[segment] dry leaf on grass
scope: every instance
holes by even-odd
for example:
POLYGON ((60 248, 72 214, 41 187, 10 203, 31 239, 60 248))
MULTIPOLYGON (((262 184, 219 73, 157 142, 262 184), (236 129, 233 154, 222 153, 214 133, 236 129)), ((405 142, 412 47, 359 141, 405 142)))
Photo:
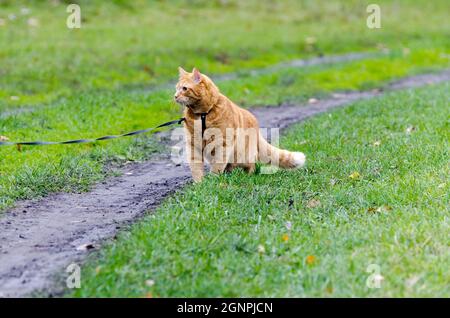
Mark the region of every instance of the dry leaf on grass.
POLYGON ((282 237, 283 242, 287 242, 289 239, 289 238, 288 234, 283 234, 282 237))
POLYGON ((316 199, 312 199, 308 201, 306 205, 308 208, 312 208, 319 207, 321 204, 320 200, 316 199))
POLYGON ((416 131, 416 127, 414 126, 408 126, 405 131, 407 133, 405 134, 410 134, 415 131, 416 131))
POLYGON ((264 245, 260 244, 259 244, 257 248, 258 253, 262 254, 265 253, 265 249, 264 245))
POLYGON ((361 175, 360 174, 359 172, 355 171, 349 175, 349 178, 354 180, 359 179, 361 175))
POLYGON ((306 258, 306 263, 309 265, 311 265, 315 263, 316 261, 316 257, 312 255, 308 255, 306 258))
POLYGON ((372 213, 388 212, 392 210, 392 207, 391 207, 387 205, 383 205, 383 206, 376 207, 372 207, 368 208, 367 212, 372 213))

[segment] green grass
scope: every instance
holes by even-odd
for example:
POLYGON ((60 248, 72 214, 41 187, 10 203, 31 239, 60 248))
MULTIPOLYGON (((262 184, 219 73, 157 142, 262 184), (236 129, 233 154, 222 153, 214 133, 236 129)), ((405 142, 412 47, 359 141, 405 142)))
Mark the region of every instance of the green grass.
POLYGON ((373 100, 359 102, 349 107, 315 117, 288 130, 281 143, 285 148, 305 152, 308 159, 307 168, 295 171, 283 171, 270 175, 257 174, 250 176, 238 171, 227 175, 207 177, 201 184, 193 185, 172 197, 129 232, 122 232, 118 239, 92 259, 82 271, 82 288, 69 295, 81 297, 92 296, 308 296, 336 297, 341 296, 450 296, 449 209, 448 159, 449 133, 449 84, 393 93, 373 100), (380 289, 370 289, 365 285, 369 274, 365 271, 370 264, 379 264, 383 278, 380 289), (146 280, 154 280, 154 286, 147 286, 146 280))
MULTIPOLYGON (((350 296, 449 296, 448 185, 448 84, 435 88, 399 93, 316 118, 290 130, 283 142, 286 147, 306 152, 309 159, 307 170, 250 176, 238 173, 210 179, 168 200, 155 214, 125 233, 83 272, 83 287, 76 296, 142 296, 150 292, 155 296, 350 296), (366 268, 371 263, 380 264, 384 280, 379 291, 365 288, 366 268), (305 207, 314 199, 322 203, 316 208, 305 207), (362 176, 354 180, 347 177, 356 171, 362 176), (408 125, 417 128, 410 134, 404 133, 408 125), (151 288, 144 284, 149 278, 156 281, 151 288)), ((256 0, 81 1, 82 29, 66 29, 66 2, 3 0, 0 4, 0 133, 14 140, 58 140, 100 136, 154 126, 164 121, 179 117, 181 109, 170 100, 174 90, 163 88, 166 83, 175 79, 179 64, 188 69, 195 66, 207 74, 238 73, 238 78, 218 83, 223 92, 244 107, 306 101, 310 97, 325 97, 333 92, 376 88, 400 77, 449 68, 450 32, 447 1, 380 0, 383 28, 373 31, 366 27, 366 6, 373 1, 256 0), (359 51, 377 52, 386 50, 390 53, 352 62, 295 69, 283 68, 255 76, 248 76, 248 71, 299 58, 359 51), (33 112, 9 113, 20 108, 28 108, 33 112)), ((10 147, 0 147, 0 212, 22 199, 34 198, 58 191, 85 191, 95 182, 115 173, 111 166, 147 159, 162 148, 152 135, 92 144, 38 148, 24 147, 21 153, 10 147)))
MULTIPOLYGON (((121 133, 153 126, 180 116, 181 108, 173 103, 171 97, 174 91, 167 89, 148 91, 140 90, 97 91, 67 98, 46 106, 42 106, 33 112, 0 118, 0 134, 7 136, 12 140, 61 140, 96 137, 104 135, 121 133)), ((0 147, 0 210, 7 208, 18 200, 43 196, 55 191, 78 191, 87 190, 91 184, 105 177, 104 169, 112 161, 119 164, 129 161, 142 161, 159 149, 152 135, 136 139, 132 138, 82 145, 39 147, 24 147, 21 153, 10 147, 0 147)), ((224 93, 243 106, 275 104, 288 101, 301 102, 310 97, 324 96, 337 90, 366 89, 382 85, 388 81, 402 76, 449 67, 449 59, 438 49, 415 50, 407 55, 395 52, 387 56, 343 64, 319 66, 296 69, 285 69, 262 75, 249 77, 244 74, 235 80, 220 82, 220 86, 224 93)))
POLYGON ((82 29, 69 30, 65 24, 68 15, 65 2, 37 1, 6 1, 0 2, 0 47, 0 110, 13 107, 45 104, 64 96, 69 96, 92 90, 105 89, 110 90, 159 84, 173 78, 175 69, 180 65, 187 68, 195 66, 210 74, 231 72, 271 65, 278 62, 302 57, 358 51, 374 51, 383 48, 399 49, 436 48, 448 50, 450 30, 447 0, 422 1, 403 0, 394 2, 386 0, 378 1, 382 11, 382 29, 372 30, 366 27, 366 6, 372 1, 331 1, 287 0, 283 1, 259 0, 240 1, 236 0, 220 1, 199 0, 193 1, 81 1, 82 29), (30 13, 22 15, 22 7, 30 8, 30 13), (32 26, 29 19, 38 20, 38 26, 32 26), (14 14, 15 20, 8 19, 14 14))
MULTIPOLYGON (((64 26, 67 16, 65 3, 41 1, 1 1, 0 10, 0 134, 15 141, 43 139, 54 140, 101 136, 154 126, 164 121, 179 117, 181 109, 171 101, 172 90, 160 88, 169 81, 175 80, 178 66, 198 67, 207 74, 238 73, 240 78, 219 83, 224 93, 245 107, 257 105, 274 105, 284 102, 302 102, 311 97, 322 97, 338 90, 368 89, 382 85, 395 78, 449 67, 449 26, 446 1, 380 1, 382 12, 382 29, 372 31, 366 27, 366 1, 244 1, 175 1, 80 1, 83 21, 80 30, 69 30, 64 26), (249 77, 245 71, 272 65, 294 59, 320 55, 360 51, 378 51, 390 48, 390 54, 355 62, 295 69, 283 69, 249 77), (34 110, 10 116, 10 112, 22 107, 34 110), (30 25, 29 18, 39 20, 38 26, 30 25), (24 6, 31 11, 23 15, 24 6), (13 21, 7 17, 12 14, 16 15, 13 21)), ((25 147, 21 153, 10 147, 0 147, 0 212, 18 200, 39 197, 55 191, 86 191, 91 184, 105 177, 104 170, 113 162, 118 164, 146 159, 159 148, 151 135, 94 144, 37 148, 25 147)))

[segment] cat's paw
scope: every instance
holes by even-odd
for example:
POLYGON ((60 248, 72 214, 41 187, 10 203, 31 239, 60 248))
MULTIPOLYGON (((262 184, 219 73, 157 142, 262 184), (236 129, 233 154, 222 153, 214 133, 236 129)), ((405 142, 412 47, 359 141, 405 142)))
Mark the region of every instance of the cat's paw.
POLYGON ((296 168, 300 168, 304 166, 306 161, 306 157, 304 153, 300 152, 293 152, 294 163, 295 163, 296 168))

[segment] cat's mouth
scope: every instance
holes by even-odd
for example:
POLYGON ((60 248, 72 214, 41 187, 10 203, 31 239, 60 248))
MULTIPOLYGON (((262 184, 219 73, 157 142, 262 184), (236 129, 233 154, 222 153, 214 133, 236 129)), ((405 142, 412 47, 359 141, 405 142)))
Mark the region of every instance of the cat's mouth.
POLYGON ((187 101, 180 99, 175 98, 175 102, 183 106, 187 106, 187 101))
POLYGON ((180 105, 184 107, 186 107, 192 110, 193 110, 194 106, 193 104, 186 100, 176 100, 176 102, 180 105))

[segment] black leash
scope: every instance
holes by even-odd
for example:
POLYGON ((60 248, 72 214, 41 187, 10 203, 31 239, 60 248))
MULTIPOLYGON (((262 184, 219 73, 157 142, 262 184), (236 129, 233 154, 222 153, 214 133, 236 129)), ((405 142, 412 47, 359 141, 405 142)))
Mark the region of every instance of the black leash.
POLYGON ((207 116, 209 112, 205 113, 200 113, 202 125, 202 138, 203 138, 205 130, 206 130, 206 116, 207 116))
MULTIPOLYGON (((20 146, 24 145, 25 146, 53 145, 76 144, 85 143, 89 143, 93 142, 106 140, 115 139, 123 137, 132 136, 149 132, 156 130, 156 129, 177 124, 181 124, 186 118, 179 118, 181 119, 166 122, 155 127, 126 133, 118 135, 108 135, 93 139, 85 139, 71 140, 59 142, 40 141, 22 142, 14 142, 0 141, 0 146, 7 146, 16 145, 20 150, 20 146)), ((204 121, 202 118, 202 128, 204 121)))

